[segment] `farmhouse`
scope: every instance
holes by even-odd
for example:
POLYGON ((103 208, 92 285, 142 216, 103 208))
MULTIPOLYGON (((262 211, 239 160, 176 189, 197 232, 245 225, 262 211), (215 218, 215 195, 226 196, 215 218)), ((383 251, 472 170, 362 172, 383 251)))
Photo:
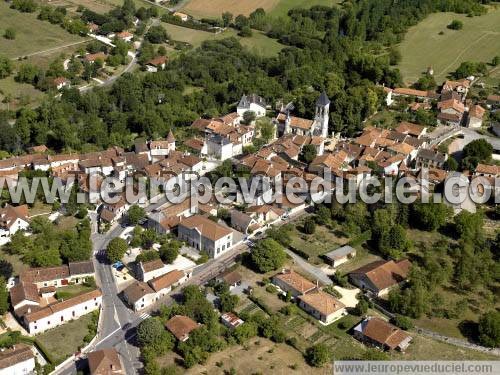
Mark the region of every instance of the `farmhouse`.
POLYGON ((388 261, 382 260, 376 261, 359 268, 349 273, 349 278, 353 284, 357 286, 363 290, 367 290, 380 297, 388 293, 390 289, 404 282, 407 278, 411 264, 407 259, 396 262, 393 260, 388 261))
POLYGON ((221 282, 225 282, 229 287, 231 289, 241 284, 242 280, 242 277, 240 273, 236 271, 229 271, 223 273, 217 277, 217 281, 221 282))
POLYGON ((188 340, 190 334, 193 330, 197 329, 200 325, 187 316, 180 315, 176 315, 169 320, 168 320, 166 324, 166 328, 180 341, 184 342, 184 341, 188 340))
POLYGON ((167 60, 167 56, 159 56, 149 60, 146 64, 146 68, 148 72, 156 72, 160 69, 162 70, 165 68, 167 60))
POLYGON ((329 294, 318 289, 315 290, 303 295, 298 296, 299 306, 317 319, 322 323, 329 324, 347 314, 345 305, 329 294))
POLYGON ((293 297, 297 297, 311 291, 317 287, 317 285, 300 275, 292 270, 282 270, 282 272, 272 277, 272 282, 282 290, 285 292, 290 292, 293 297))
POLYGON ((178 236, 180 240, 185 241, 191 246, 198 250, 207 252, 211 258, 215 258, 221 255, 232 247, 233 243, 233 234, 232 230, 217 223, 205 217, 198 215, 194 215, 181 221, 178 226, 178 236))
POLYGON ((174 11, 173 16, 177 17, 181 19, 181 21, 185 22, 188 21, 189 17, 187 14, 180 12, 175 12, 174 11))
POLYGON ((4 375, 31 374, 35 372, 35 360, 33 352, 30 346, 22 343, 19 343, 10 348, 3 348, 0 352, 0 375, 4 375))
POLYGON ((116 34, 116 38, 122 40, 126 42, 130 42, 133 38, 133 34, 127 31, 123 31, 116 34))
POLYGON ((402 330, 377 317, 368 317, 353 329, 354 337, 361 341, 384 350, 397 350, 404 351, 409 345, 412 339, 412 337, 402 330))
POLYGON ((55 77, 53 81, 53 86, 58 90, 60 90, 65 87, 69 87, 70 85, 70 81, 64 77, 55 77))
POLYGON ((106 348, 98 351, 90 352, 87 357, 89 367, 90 375, 123 375, 125 374, 120 358, 116 349, 112 348, 106 348))
POLYGON ((424 126, 404 121, 399 123, 397 127, 395 129, 396 132, 403 134, 410 135, 417 138, 420 138, 426 134, 427 130, 428 129, 424 126))
POLYGON ((345 263, 350 259, 356 256, 356 249, 350 246, 346 245, 341 247, 337 249, 324 254, 324 256, 328 263, 333 267, 337 267, 341 264, 345 263))

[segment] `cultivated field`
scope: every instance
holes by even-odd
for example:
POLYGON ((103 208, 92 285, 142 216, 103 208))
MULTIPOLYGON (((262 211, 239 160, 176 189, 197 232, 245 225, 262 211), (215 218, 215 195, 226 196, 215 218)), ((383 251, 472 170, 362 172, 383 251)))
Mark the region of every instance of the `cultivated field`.
POLYGON ((287 14, 288 10, 299 7, 306 8, 316 5, 321 5, 330 6, 341 1, 337 0, 247 0, 243 1, 239 0, 190 0, 181 10, 197 18, 208 17, 220 17, 223 12, 229 12, 236 16, 241 14, 248 15, 258 8, 262 8, 267 12, 276 16, 283 16, 287 14))
POLYGON ((262 8, 267 11, 273 9, 281 0, 247 0, 243 1, 237 0, 190 0, 181 10, 197 18, 208 17, 220 17, 223 12, 231 12, 234 16, 241 14, 248 15, 258 8, 262 8))
POLYGON ((16 11, 9 8, 9 4, 5 2, 0 2, 0 35, 3 35, 5 29, 10 27, 16 31, 16 35, 15 40, 8 40, 2 37, 0 39, 0 53, 5 56, 12 58, 28 55, 32 53, 66 45, 82 41, 81 37, 70 34, 63 29, 58 25, 53 25, 48 22, 42 21, 36 19, 36 13, 29 14, 16 11))
POLYGON ((284 46, 279 43, 275 40, 270 38, 258 31, 254 31, 253 36, 248 38, 239 38, 235 30, 229 29, 222 33, 215 34, 199 30, 196 30, 170 24, 163 23, 163 25, 173 40, 186 42, 192 44, 195 48, 200 46, 204 40, 218 40, 230 37, 237 37, 242 45, 246 47, 250 50, 262 56, 272 56, 277 54, 284 46))
POLYGON ((449 73, 453 71, 464 61, 477 61, 490 62, 493 57, 500 54, 500 8, 492 9, 485 16, 469 18, 465 16, 452 13, 440 13, 432 14, 416 26, 410 29, 400 47, 403 59, 399 66, 406 84, 414 82, 418 79, 428 66, 432 66, 438 83, 444 80, 449 73), (450 30, 446 27, 454 18, 462 21, 464 25, 462 30, 450 30))

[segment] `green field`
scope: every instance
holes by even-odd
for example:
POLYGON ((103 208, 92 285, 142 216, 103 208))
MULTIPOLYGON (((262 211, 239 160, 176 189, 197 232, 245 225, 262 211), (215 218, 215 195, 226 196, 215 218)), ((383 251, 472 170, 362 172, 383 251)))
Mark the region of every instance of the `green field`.
POLYGON ((289 10, 295 8, 309 8, 316 5, 329 6, 342 2, 338 0, 280 0, 280 2, 268 13, 274 16, 286 16, 289 10))
POLYGON ((500 8, 496 9, 491 8, 489 13, 483 16, 470 18, 465 15, 460 15, 452 13, 440 13, 432 14, 416 26, 411 28, 406 35, 404 40, 399 47, 402 55, 402 60, 399 66, 406 84, 416 81, 428 66, 432 66, 438 83, 446 79, 447 75, 452 72, 464 61, 477 61, 490 62, 493 57, 500 54, 500 8), (462 21, 464 26, 462 30, 450 30, 446 27, 454 18, 462 21), (441 31, 444 35, 438 35, 441 31))
POLYGON ((47 22, 36 19, 36 13, 29 14, 10 9, 8 4, 2 1, 0 4, 0 35, 3 35, 5 29, 10 27, 16 31, 16 36, 15 40, 8 40, 2 37, 0 39, 0 53, 6 57, 14 58, 74 43, 84 41, 81 37, 70 34, 57 25, 53 25, 47 22))
POLYGON ((200 46, 204 40, 220 40, 225 38, 234 37, 238 38, 241 44, 250 50, 262 56, 275 56, 284 46, 279 43, 275 40, 270 38, 258 31, 254 31, 252 37, 246 38, 242 38, 238 36, 236 31, 232 29, 229 29, 221 33, 217 34, 207 32, 183 27, 165 23, 162 25, 164 26, 171 38, 173 40, 186 42, 192 44, 195 48, 200 46))

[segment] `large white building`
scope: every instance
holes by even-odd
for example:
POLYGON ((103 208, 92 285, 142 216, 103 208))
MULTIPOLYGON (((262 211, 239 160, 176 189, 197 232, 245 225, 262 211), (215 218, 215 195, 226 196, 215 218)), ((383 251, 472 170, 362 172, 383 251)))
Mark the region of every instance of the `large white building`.
POLYGON ((27 205, 17 206, 12 206, 7 204, 5 207, 0 209, 0 237, 9 237, 15 233, 20 230, 26 230, 29 228, 28 207, 27 205))
POLYGON ((178 230, 178 235, 179 239, 186 242, 191 246, 200 251, 205 251, 211 258, 215 258, 221 255, 231 248, 233 244, 233 232, 232 230, 217 223, 204 216, 194 215, 183 220, 179 223, 178 230))

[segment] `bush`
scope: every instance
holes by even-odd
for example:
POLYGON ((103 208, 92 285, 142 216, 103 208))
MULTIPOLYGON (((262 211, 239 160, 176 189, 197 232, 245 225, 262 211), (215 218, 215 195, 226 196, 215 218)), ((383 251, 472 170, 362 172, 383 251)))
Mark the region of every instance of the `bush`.
POLYGON ((397 314, 392 320, 392 323, 398 327, 404 330, 408 330, 413 328, 413 323, 410 318, 409 318, 405 316, 397 314))
POLYGON ((463 27, 463 22, 459 20, 453 20, 447 27, 448 29, 455 30, 461 30, 463 27))
POLYGON ((310 217, 309 217, 305 219, 303 227, 303 232, 310 235, 310 234, 314 234, 316 229, 316 224, 314 218, 310 217))
POLYGON ((331 353, 328 347, 324 344, 317 344, 310 347, 306 351, 305 358, 309 365, 316 367, 321 367, 329 361, 331 357, 331 353))
POLYGON ((275 294, 277 292, 277 288, 274 285, 270 284, 266 286, 266 291, 269 293, 275 294))
POLYGON ((15 30, 11 28, 6 28, 4 34, 4 38, 10 40, 14 40, 16 36, 16 32, 15 30))

